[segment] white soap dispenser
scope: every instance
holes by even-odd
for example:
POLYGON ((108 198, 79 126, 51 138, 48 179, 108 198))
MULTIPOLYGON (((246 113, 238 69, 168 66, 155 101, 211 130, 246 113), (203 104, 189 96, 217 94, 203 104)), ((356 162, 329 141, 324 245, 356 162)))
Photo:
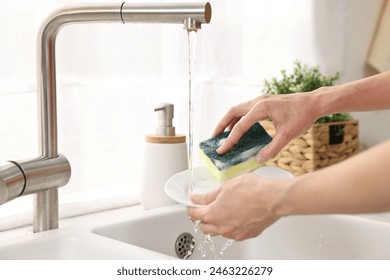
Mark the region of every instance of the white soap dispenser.
POLYGON ((155 208, 175 204, 166 194, 164 190, 164 186, 167 180, 172 176, 177 173, 188 169, 188 158, 186 140, 185 135, 175 133, 175 127, 171 124, 174 117, 174 105, 169 103, 162 103, 155 109, 158 117, 158 124, 155 134, 147 134, 145 138, 145 144, 141 184, 141 202, 145 209, 155 208))

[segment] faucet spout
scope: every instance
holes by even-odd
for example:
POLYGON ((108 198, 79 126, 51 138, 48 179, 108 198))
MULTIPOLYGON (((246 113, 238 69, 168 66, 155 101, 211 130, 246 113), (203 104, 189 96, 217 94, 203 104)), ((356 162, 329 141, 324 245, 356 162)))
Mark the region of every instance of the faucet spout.
POLYGON ((200 29, 202 24, 210 22, 212 12, 210 3, 163 3, 159 4, 151 3, 136 4, 132 3, 123 3, 121 7, 121 16, 124 23, 173 23, 184 24, 184 29, 191 31, 200 29))

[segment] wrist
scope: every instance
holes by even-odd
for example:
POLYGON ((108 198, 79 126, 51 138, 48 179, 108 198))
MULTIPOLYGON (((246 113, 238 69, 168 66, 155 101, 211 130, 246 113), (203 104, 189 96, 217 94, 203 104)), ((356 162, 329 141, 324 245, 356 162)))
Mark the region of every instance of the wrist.
POLYGON ((314 99, 313 106, 317 115, 316 117, 318 118, 326 115, 348 111, 348 104, 351 102, 348 100, 349 94, 345 94, 348 92, 349 88, 343 85, 337 85, 339 86, 322 87, 312 92, 313 98, 314 99))
POLYGON ((305 118, 310 120, 314 123, 317 119, 323 116, 328 114, 329 108, 330 106, 328 98, 329 89, 324 87, 311 92, 297 94, 298 100, 298 106, 304 106, 305 110, 305 118))
POLYGON ((292 211, 291 206, 286 203, 289 200, 285 198, 288 194, 288 185, 284 186, 286 187, 280 188, 279 189, 279 196, 274 205, 273 206, 273 211, 275 214, 276 215, 280 217, 286 217, 291 215, 292 213, 292 211))
POLYGON ((311 207, 311 203, 315 200, 308 201, 312 195, 311 188, 307 188, 308 185, 311 185, 311 173, 299 176, 291 179, 278 181, 280 185, 277 189, 278 194, 274 204, 273 211, 277 216, 284 217, 294 215, 307 214, 311 207))
POLYGON ((272 190, 272 197, 266 199, 270 202, 271 200, 270 210, 275 216, 282 217, 291 216, 294 212, 294 208, 292 203, 291 196, 294 183, 295 185, 296 178, 291 179, 281 180, 274 180, 273 183, 275 183, 271 186, 272 190))

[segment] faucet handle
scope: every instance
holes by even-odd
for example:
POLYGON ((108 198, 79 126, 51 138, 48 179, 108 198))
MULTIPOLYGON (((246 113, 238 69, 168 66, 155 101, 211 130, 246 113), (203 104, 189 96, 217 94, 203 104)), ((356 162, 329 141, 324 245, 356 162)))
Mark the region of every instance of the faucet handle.
POLYGON ((175 127, 172 125, 174 116, 174 105, 170 103, 161 103, 158 107, 153 110, 157 112, 158 120, 158 125, 156 129, 156 131, 157 135, 164 136, 175 136, 175 127))
POLYGON ((17 197, 21 195, 25 187, 26 179, 23 173, 18 165, 14 162, 7 162, 0 165, 0 205, 17 197))

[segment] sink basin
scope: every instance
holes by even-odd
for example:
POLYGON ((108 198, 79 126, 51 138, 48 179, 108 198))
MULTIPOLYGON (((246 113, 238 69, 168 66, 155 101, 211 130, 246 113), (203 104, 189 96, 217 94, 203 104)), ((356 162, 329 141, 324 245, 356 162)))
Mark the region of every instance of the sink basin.
MULTIPOLYGON (((133 259, 137 260, 148 259, 156 260, 169 259, 176 259, 183 256, 183 251, 192 240, 189 234, 194 235, 194 225, 187 218, 186 208, 181 205, 174 205, 145 211, 141 205, 130 206, 62 220, 60 229, 33 234, 25 234, 29 229, 22 228, 15 231, 0 233, 0 259, 17 260, 25 260, 36 259, 42 260, 69 259, 76 260, 87 259, 91 260, 100 259, 133 259), (176 249, 180 249, 176 254, 176 249)), ((358 216, 336 215, 325 215, 321 216, 299 216, 283 218, 267 229, 258 237, 240 242, 235 242, 225 250, 222 259, 280 259, 284 260, 293 259, 390 259, 390 223, 358 216)), ((204 236, 199 230, 195 237, 195 250, 190 259, 201 259, 201 254, 197 247, 204 240, 204 236)), ((218 253, 227 239, 220 237, 213 237, 218 253)), ((207 244, 207 254, 206 259, 215 259, 207 244)))
POLYGON ((0 247, 0 259, 15 260, 78 260, 82 259, 95 260, 102 259, 106 260, 111 259, 145 259, 162 257, 153 252, 148 252, 138 247, 129 245, 124 246, 118 242, 97 236, 88 232, 81 232, 77 229, 73 230, 54 230, 46 232, 28 235, 22 238, 15 239, 7 245, 0 247))
MULTIPOLYGON (((244 241, 234 243, 224 252, 222 259, 323 259, 390 259, 390 224, 358 216, 338 215, 325 215, 321 216, 299 216, 283 218, 267 229, 258 237, 244 241)), ((93 229, 95 234, 160 253, 168 257, 177 257, 175 245, 179 236, 184 233, 194 234, 194 225, 188 220, 185 207, 178 205, 146 211, 144 216, 126 221, 93 229)), ((201 255, 198 246, 205 236, 199 231, 195 237, 195 252, 189 259, 200 259, 201 255)), ((221 237, 214 237, 218 253, 226 240, 221 237)), ((208 250, 206 259, 214 259, 212 253, 208 250)))

